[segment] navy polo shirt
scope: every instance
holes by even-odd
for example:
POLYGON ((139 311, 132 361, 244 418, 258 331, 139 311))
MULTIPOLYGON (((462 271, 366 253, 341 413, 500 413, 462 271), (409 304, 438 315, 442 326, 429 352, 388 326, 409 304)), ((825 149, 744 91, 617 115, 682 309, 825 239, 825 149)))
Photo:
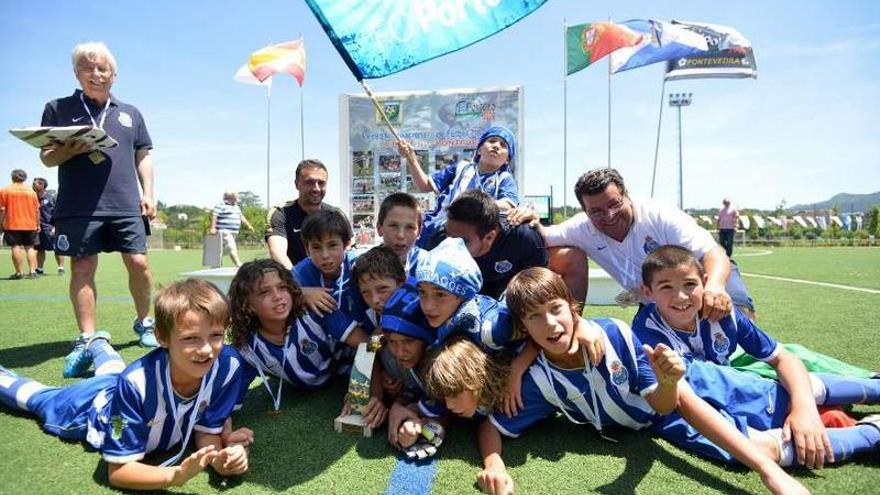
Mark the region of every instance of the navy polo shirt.
POLYGON ((525 224, 514 227, 508 224, 506 218, 501 217, 501 230, 489 251, 485 254, 475 259, 483 276, 483 285, 480 293, 497 299, 503 292, 514 275, 527 268, 537 266, 546 267, 548 263, 548 255, 541 235, 533 228, 525 224))
MULTIPOLYGON (((300 234, 302 224, 308 215, 299 205, 297 199, 282 205, 276 206, 271 209, 268 216, 269 221, 265 239, 267 243, 270 236, 280 236, 288 240, 287 255, 293 265, 295 265, 308 256, 305 247, 302 242, 300 234)), ((331 210, 337 208, 322 202, 319 210, 331 210)))
MULTIPOLYGON (((82 216, 137 216, 141 215, 139 182, 136 169, 135 154, 138 150, 152 149, 152 143, 142 116, 138 109, 120 101, 111 95, 103 130, 119 143, 117 147, 101 150, 107 159, 96 165, 88 158, 88 153, 80 154, 61 164, 58 170, 58 192, 54 218, 82 216)), ((76 126, 93 124, 80 99, 81 90, 76 90, 72 96, 56 99, 46 104, 42 117, 42 126, 76 126)), ((96 122, 100 123, 103 106, 99 106, 86 97, 84 100, 96 122)))

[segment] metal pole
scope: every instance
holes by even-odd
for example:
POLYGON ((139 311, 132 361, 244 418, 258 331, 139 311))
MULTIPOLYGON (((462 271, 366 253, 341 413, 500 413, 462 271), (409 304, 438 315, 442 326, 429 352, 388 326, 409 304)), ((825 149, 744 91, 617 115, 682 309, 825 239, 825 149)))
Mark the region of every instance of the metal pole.
POLYGON ((681 107, 690 105, 692 100, 692 93, 677 93, 673 94, 670 94, 669 105, 678 108, 678 133, 679 155, 679 208, 683 209, 683 158, 682 137, 681 114, 681 107))
MULTIPOLYGON (((567 172, 567 44, 567 23, 565 18, 563 21, 563 51, 564 55, 563 78, 563 122, 564 126, 563 131, 563 219, 568 217, 567 193, 568 189, 567 172)), ((551 197, 552 195, 552 185, 551 187, 551 197)), ((552 214, 550 223, 552 224, 552 214)))
POLYGON ((303 93, 302 88, 300 88, 300 109, 301 131, 301 160, 305 160, 304 155, 305 157, 304 148, 304 114, 303 93))
MULTIPOLYGON (((611 169, 611 73, 611 57, 607 57, 608 61, 608 88, 607 117, 607 125, 608 127, 607 132, 608 136, 607 149, 607 167, 611 169)), ((610 21, 610 15, 609 18, 610 21)))
POLYGON ((270 194, 270 159, 271 151, 270 153, 271 141, 271 84, 266 86, 267 90, 267 132, 266 165, 267 172, 266 179, 266 205, 267 209, 271 207, 270 194))
POLYGON ((660 106, 658 118, 657 135, 656 133, 655 150, 652 176, 651 191, 651 198, 654 197, 657 167, 659 147, 663 108, 663 104, 665 89, 665 74, 661 87, 660 106))

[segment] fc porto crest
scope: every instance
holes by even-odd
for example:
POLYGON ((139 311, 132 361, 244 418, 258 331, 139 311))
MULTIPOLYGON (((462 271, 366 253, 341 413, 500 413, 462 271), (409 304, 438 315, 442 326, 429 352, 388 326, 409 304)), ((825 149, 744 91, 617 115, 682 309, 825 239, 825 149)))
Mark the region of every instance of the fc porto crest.
POLYGON ((730 341, 723 332, 718 332, 713 334, 713 339, 712 346, 716 354, 727 354, 730 347, 730 341))
POLYGON ((628 372, 624 366, 622 365, 620 361, 616 360, 609 365, 612 381, 616 385, 621 385, 627 382, 628 378, 628 372))
POLYGON ((70 248, 70 244, 66 234, 62 234, 57 237, 56 242, 56 249, 62 251, 66 251, 70 248))
POLYGON ((659 243, 650 236, 645 236, 645 241, 643 245, 643 249, 645 254, 649 254, 655 250, 661 247, 659 243))
POLYGON ((300 346, 304 355, 308 356, 312 354, 317 351, 318 345, 313 341, 307 338, 300 339, 300 346))
POLYGON ((118 116, 118 120, 121 125, 128 128, 132 127, 133 123, 132 118, 127 112, 120 111, 118 116))
POLYGON ((508 260, 497 261, 494 265, 494 270, 498 273, 505 273, 509 271, 513 268, 513 264, 508 260))

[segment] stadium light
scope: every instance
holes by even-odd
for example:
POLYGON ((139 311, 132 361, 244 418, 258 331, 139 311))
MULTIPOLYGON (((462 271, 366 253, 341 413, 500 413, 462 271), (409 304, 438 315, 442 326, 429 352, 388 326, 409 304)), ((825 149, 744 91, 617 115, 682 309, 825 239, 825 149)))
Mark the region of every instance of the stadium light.
POLYGON ((683 165, 682 142, 681 117, 681 108, 684 106, 689 106, 692 101, 692 92, 686 93, 669 93, 669 106, 677 108, 678 118, 678 137, 679 159, 679 200, 678 205, 680 209, 684 210, 683 201, 683 165))

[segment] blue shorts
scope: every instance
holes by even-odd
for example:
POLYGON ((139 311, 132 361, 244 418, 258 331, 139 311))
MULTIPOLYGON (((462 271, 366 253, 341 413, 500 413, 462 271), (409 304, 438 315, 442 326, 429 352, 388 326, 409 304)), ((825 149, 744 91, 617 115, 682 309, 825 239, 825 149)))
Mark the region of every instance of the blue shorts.
POLYGON ((55 236, 48 233, 52 226, 46 227, 41 226, 41 229, 39 233, 39 243, 36 247, 37 251, 54 251, 55 241, 56 240, 55 236))
POLYGON ((27 408, 39 417, 43 422, 43 428, 49 433, 70 440, 85 440, 87 435, 90 421, 96 413, 92 406, 94 399, 103 391, 114 393, 119 374, 106 374, 81 381, 70 386, 48 388, 34 394, 27 402, 27 408))
MULTIPOLYGON (((786 390, 776 381, 763 378, 747 372, 743 372, 732 368, 699 361, 688 362, 685 378, 692 388, 695 394, 704 400, 747 437, 749 429, 764 431, 782 427, 790 409, 790 397, 786 390)), ((701 456, 732 463, 737 462, 732 456, 705 437, 676 412, 664 417, 652 426, 651 430, 666 440, 685 450, 693 452, 701 456)))
POLYGON ((149 232, 148 222, 144 216, 128 216, 126 217, 67 217, 56 220, 56 237, 55 250, 57 254, 66 256, 81 257, 94 255, 100 252, 117 252, 133 254, 146 254, 146 237, 149 232))

